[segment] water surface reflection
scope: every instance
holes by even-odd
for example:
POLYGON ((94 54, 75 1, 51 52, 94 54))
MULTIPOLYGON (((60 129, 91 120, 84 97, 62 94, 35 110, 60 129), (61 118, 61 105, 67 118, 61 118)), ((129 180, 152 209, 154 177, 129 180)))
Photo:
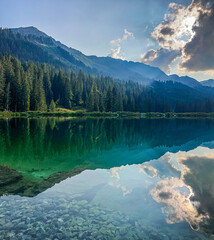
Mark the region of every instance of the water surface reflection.
POLYGON ((0 230, 0 239, 137 239, 214 239, 214 144, 213 140, 214 124, 213 120, 164 120, 156 121, 143 119, 125 120, 108 120, 100 119, 60 121, 51 126, 47 119, 45 124, 41 124, 40 120, 25 120, 14 122, 0 122, 1 135, 0 150, 1 154, 0 179, 0 230), (23 128, 21 133, 17 126, 23 128))

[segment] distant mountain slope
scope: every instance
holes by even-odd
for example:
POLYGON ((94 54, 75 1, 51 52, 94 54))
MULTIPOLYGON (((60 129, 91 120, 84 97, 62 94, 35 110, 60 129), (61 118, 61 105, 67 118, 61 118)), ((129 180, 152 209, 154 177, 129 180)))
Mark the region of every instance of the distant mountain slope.
MULTIPOLYGON (((76 49, 70 48, 58 41, 57 41, 53 38, 42 32, 36 28, 31 26, 32 27, 21 28, 12 28, 11 30, 14 32, 28 37, 28 40, 38 45, 47 51, 51 54, 51 53, 54 55, 58 53, 55 50, 56 47, 60 48, 65 51, 71 55, 78 61, 79 61, 88 67, 91 67, 91 62, 86 56, 76 49)), ((66 65, 70 65, 66 60, 65 62, 64 56, 61 56, 61 61, 63 61, 64 60, 66 65)))
POLYGON ((192 87, 199 87, 201 86, 200 82, 199 82, 193 78, 186 76, 179 77, 179 76, 175 74, 173 75, 168 76, 168 79, 174 81, 174 82, 178 82, 189 86, 192 87))
POLYGON ((88 58, 90 59, 92 63, 92 67, 99 69, 100 72, 105 75, 109 75, 115 78, 123 80, 130 80, 137 81, 143 83, 148 84, 154 81, 154 80, 158 80, 167 79, 167 75, 164 73, 158 68, 152 67, 141 63, 124 61, 119 59, 115 59, 110 57, 103 57, 89 56, 88 58))
POLYGON ((87 72, 92 73, 90 72, 97 73, 91 68, 86 66, 83 62, 79 61, 71 54, 60 46, 56 44, 56 42, 53 38, 49 37, 38 30, 34 28, 30 27, 31 28, 26 28, 26 34, 22 34, 25 32, 25 28, 17 29, 11 31, 10 29, 0 29, 0 55, 9 54, 13 56, 17 57, 22 61, 31 61, 35 62, 46 63, 54 65, 57 67, 72 68, 73 70, 77 70, 81 69, 87 72), (36 34, 32 34, 33 31, 36 34))
POLYGON ((58 60, 52 56, 51 56, 44 50, 39 46, 27 40, 26 37, 19 34, 15 34, 9 30, 7 29, 4 30, 0 29, 0 55, 8 54, 11 55, 18 57, 21 61, 29 61, 42 62, 46 62, 53 65, 62 66, 62 63, 58 60))
POLYGON ((32 26, 29 27, 24 27, 16 28, 12 28, 11 30, 16 33, 20 33, 20 34, 25 36, 29 35, 33 35, 37 37, 47 37, 49 36, 36 28, 32 26))
POLYGON ((22 61, 30 60, 40 62, 45 62, 62 67, 71 67, 75 70, 81 69, 88 73, 96 74, 100 74, 122 80, 131 80, 146 84, 150 84, 154 81, 169 81, 178 82, 194 88, 197 87, 201 87, 200 83, 194 79, 187 76, 181 77, 174 75, 169 76, 159 69, 160 68, 150 66, 143 63, 135 62, 130 62, 112 58, 110 57, 105 57, 87 56, 75 49, 68 47, 34 27, 23 27, 19 28, 14 28, 10 30, 15 34, 10 34, 8 30, 2 30, 1 29, 0 44, 0 54, 8 53, 19 57, 22 61), (7 31, 7 35, 3 32, 7 31), (3 37, 4 41, 2 41, 2 35, 3 37), (15 44, 16 48, 13 48, 15 44))
POLYGON ((201 85, 209 87, 214 87, 214 79, 208 79, 210 80, 205 80, 200 82, 201 84, 201 85))

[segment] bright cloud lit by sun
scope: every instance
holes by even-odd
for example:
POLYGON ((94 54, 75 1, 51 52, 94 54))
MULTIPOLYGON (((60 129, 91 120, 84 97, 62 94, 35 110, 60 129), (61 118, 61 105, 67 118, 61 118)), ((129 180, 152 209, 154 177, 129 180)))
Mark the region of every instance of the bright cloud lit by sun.
POLYGON ((213 21, 214 11, 213 4, 211 4, 212 0, 207 4, 201 0, 192 0, 191 4, 187 6, 173 2, 169 4, 167 13, 165 14, 162 22, 156 26, 150 36, 157 41, 158 47, 149 50, 141 55, 141 61, 150 65, 160 67, 161 69, 169 74, 188 74, 192 73, 206 72, 207 77, 213 78, 213 39, 213 21), (206 60, 211 58, 211 61, 206 60))
POLYGON ((196 17, 192 16, 193 17, 187 17, 187 18, 183 20, 182 25, 183 31, 187 33, 189 33, 190 37, 190 39, 194 36, 195 32, 194 34, 193 27, 196 22, 196 17))
POLYGON ((152 34, 153 37, 159 42, 160 46, 166 49, 174 50, 178 50, 180 49, 189 41, 194 37, 194 27, 197 23, 198 19, 200 15, 199 9, 196 7, 186 7, 182 5, 174 3, 169 4, 169 13, 165 15, 164 20, 164 22, 163 22, 157 26, 152 34))

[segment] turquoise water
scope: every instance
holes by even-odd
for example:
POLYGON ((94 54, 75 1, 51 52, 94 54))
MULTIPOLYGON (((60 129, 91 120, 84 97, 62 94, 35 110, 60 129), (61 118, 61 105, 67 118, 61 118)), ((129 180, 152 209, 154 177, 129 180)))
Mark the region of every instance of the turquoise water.
POLYGON ((214 120, 206 119, 192 120, 180 119, 62 119, 22 119, 0 120, 0 239, 149 239, 213 239, 214 229, 214 120))

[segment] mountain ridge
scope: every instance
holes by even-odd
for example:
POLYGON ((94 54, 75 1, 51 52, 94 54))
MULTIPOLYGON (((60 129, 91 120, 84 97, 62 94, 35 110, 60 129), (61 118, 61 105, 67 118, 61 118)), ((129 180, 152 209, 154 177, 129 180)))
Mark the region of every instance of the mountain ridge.
POLYGON ((128 81, 129 80, 139 82, 146 85, 150 84, 155 81, 168 81, 179 82, 188 86, 193 87, 199 87, 202 85, 195 79, 191 78, 187 76, 183 77, 179 77, 178 75, 167 75, 159 68, 144 64, 144 63, 128 61, 119 59, 115 59, 110 57, 98 57, 93 55, 89 56, 85 55, 80 51, 70 47, 68 47, 45 33, 34 27, 31 26, 29 27, 11 28, 10 30, 15 33, 18 33, 28 38, 29 42, 36 44, 46 52, 62 63, 62 65, 69 67, 76 67, 77 69, 81 69, 89 73, 95 74, 99 74, 112 77, 116 79, 128 81), (74 62, 77 61, 78 63, 74 62))

